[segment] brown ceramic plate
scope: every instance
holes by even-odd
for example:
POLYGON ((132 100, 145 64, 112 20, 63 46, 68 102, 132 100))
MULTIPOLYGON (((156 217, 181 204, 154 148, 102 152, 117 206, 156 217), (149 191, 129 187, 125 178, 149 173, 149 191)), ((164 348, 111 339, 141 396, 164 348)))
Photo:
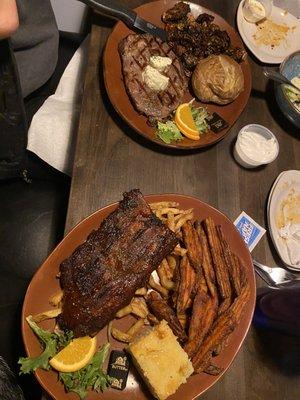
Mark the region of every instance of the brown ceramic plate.
MULTIPOLYGON (((56 277, 61 262, 70 255, 77 246, 84 242, 89 233, 94 229, 98 228, 102 220, 116 208, 117 202, 99 210, 82 221, 69 233, 50 255, 33 277, 26 294, 22 312, 22 333, 26 351, 29 356, 37 356, 41 351, 38 341, 25 320, 26 316, 35 314, 49 309, 49 297, 59 290, 59 282, 56 277)), ((217 224, 221 225, 232 249, 239 256, 251 286, 251 296, 242 319, 239 325, 229 338, 228 345, 215 359, 217 364, 226 370, 233 360, 242 344, 250 325, 254 308, 256 294, 254 272, 250 254, 240 235, 231 221, 222 213, 196 198, 176 194, 146 195, 147 202, 168 201, 177 201, 183 209, 194 208, 195 218, 203 218, 211 216, 217 224)), ((152 398, 141 379, 135 371, 131 370, 128 378, 126 390, 122 391, 112 389, 106 390, 102 395, 92 391, 88 396, 88 400, 126 400, 133 399, 140 400, 152 398)), ((212 376, 202 373, 189 378, 187 384, 182 385, 174 395, 168 398, 172 400, 192 400, 205 391, 222 376, 212 376)), ((67 399, 79 400, 75 394, 65 394, 63 385, 57 381, 58 374, 53 371, 44 371, 39 369, 36 373, 36 377, 45 390, 56 400, 67 399)), ((125 330, 132 323, 131 317, 126 317, 113 324, 125 330)), ((107 330, 105 327, 97 336, 99 346, 107 341, 107 330)), ((54 321, 45 321, 40 325, 47 329, 54 329, 54 321)), ((119 349, 125 346, 113 340, 111 344, 111 349, 119 349)))
MULTIPOLYGON (((205 106, 210 113, 216 112, 228 123, 228 127, 219 133, 215 133, 210 131, 205 134, 201 135, 201 139, 196 141, 186 138, 179 142, 174 142, 170 144, 166 144, 158 138, 155 133, 155 129, 147 124, 147 120, 145 116, 139 114, 134 108, 128 96, 123 82, 121 61, 118 51, 118 43, 131 32, 127 26, 121 22, 118 22, 109 37, 106 46, 104 54, 104 77, 106 89, 111 102, 116 110, 125 121, 137 132, 148 139, 161 145, 168 147, 184 149, 192 149, 204 147, 211 145, 219 141, 225 137, 244 109, 249 99, 251 88, 251 73, 250 66, 247 60, 241 63, 241 65, 244 75, 245 86, 244 90, 235 101, 225 106, 220 106, 212 104, 203 104, 199 102, 195 102, 195 106, 205 106)), ((138 15, 158 26, 164 27, 160 17, 165 11, 178 2, 175 0, 161 0, 145 4, 135 9, 138 15)), ((223 18, 211 11, 199 5, 191 3, 192 12, 196 15, 206 12, 215 17, 215 23, 228 32, 233 45, 244 49, 243 43, 237 33, 223 18)), ((188 92, 183 99, 183 102, 188 102, 195 96, 188 92)))

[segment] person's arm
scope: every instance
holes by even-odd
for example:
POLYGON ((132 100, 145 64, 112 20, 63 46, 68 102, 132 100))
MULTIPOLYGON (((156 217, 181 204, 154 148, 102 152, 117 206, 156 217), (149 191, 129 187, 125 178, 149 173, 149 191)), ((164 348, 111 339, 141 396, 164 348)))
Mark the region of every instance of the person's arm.
POLYGON ((17 12, 16 0, 0 0, 0 39, 2 39, 10 36, 18 29, 19 25, 18 10, 17 12))

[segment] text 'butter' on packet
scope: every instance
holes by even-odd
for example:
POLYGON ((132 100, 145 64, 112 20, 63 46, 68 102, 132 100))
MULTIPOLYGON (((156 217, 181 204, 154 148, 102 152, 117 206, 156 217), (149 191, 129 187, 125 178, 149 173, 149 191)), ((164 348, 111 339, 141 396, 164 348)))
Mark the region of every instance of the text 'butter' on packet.
POLYGON ((244 241, 248 247, 250 252, 251 251, 252 251, 258 243, 264 234, 265 234, 266 230, 262 227, 243 211, 237 218, 234 222, 234 224, 241 235, 244 241))

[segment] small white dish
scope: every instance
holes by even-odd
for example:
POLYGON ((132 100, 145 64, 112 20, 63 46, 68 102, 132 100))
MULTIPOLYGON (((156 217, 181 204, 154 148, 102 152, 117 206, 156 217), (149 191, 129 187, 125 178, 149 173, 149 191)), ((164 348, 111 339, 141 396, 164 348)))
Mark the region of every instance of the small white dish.
POLYGON ((282 202, 286 199, 289 193, 292 189, 300 194, 300 171, 296 170, 291 170, 287 171, 284 171, 278 176, 273 185, 270 192, 267 205, 267 212, 268 224, 271 237, 274 245, 281 259, 286 266, 290 269, 294 271, 300 271, 300 269, 294 265, 292 265, 288 254, 288 250, 284 239, 280 237, 279 232, 277 225, 277 220, 282 202))
POLYGON ((242 7, 243 15, 246 20, 251 23, 255 23, 260 21, 270 16, 273 4, 272 0, 244 0, 243 3, 242 7))
POLYGON ((258 167, 259 166, 268 164, 274 161, 277 157, 279 153, 279 144, 277 140, 275 135, 267 128, 261 125, 257 124, 250 124, 245 126, 239 131, 235 145, 234 150, 234 157, 237 162, 244 167, 249 169, 258 167), (241 144, 241 138, 244 132, 253 132, 259 135, 268 140, 272 138, 275 143, 276 149, 273 155, 272 154, 269 159, 259 160, 252 157, 251 156, 250 152, 247 153, 244 148, 241 144))
POLYGON ((299 39, 300 35, 300 20, 287 11, 273 5, 269 19, 279 24, 286 24, 290 29, 287 34, 287 38, 280 45, 273 48, 271 46, 257 45, 253 37, 253 36, 257 30, 256 24, 248 22, 244 17, 243 12, 243 4, 244 0, 242 0, 239 5, 237 12, 237 24, 239 32, 245 44, 249 49, 261 62, 269 64, 279 64, 290 54, 300 49, 300 43, 299 39))

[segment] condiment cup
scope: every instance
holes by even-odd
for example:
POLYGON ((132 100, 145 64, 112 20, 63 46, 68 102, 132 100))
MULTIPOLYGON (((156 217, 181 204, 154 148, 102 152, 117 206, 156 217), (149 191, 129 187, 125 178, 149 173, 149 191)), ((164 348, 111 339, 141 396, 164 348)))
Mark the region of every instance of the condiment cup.
POLYGON ((264 15, 257 14, 253 8, 253 0, 243 0, 243 6, 242 6, 244 17, 248 22, 252 23, 256 23, 264 19, 269 17, 271 13, 273 4, 272 0, 255 0, 255 2, 260 3, 263 7, 265 12, 264 15))
POLYGON ((268 164, 274 161, 277 157, 279 153, 279 144, 276 137, 270 130, 263 126, 258 124, 250 124, 245 126, 239 131, 235 145, 234 150, 234 157, 237 162, 241 165, 246 168, 255 168, 262 165, 268 164), (277 150, 276 151, 275 155, 268 160, 263 162, 252 159, 246 153, 241 147, 239 143, 239 139, 243 132, 254 132, 262 136, 268 140, 272 138, 275 140, 277 150))

